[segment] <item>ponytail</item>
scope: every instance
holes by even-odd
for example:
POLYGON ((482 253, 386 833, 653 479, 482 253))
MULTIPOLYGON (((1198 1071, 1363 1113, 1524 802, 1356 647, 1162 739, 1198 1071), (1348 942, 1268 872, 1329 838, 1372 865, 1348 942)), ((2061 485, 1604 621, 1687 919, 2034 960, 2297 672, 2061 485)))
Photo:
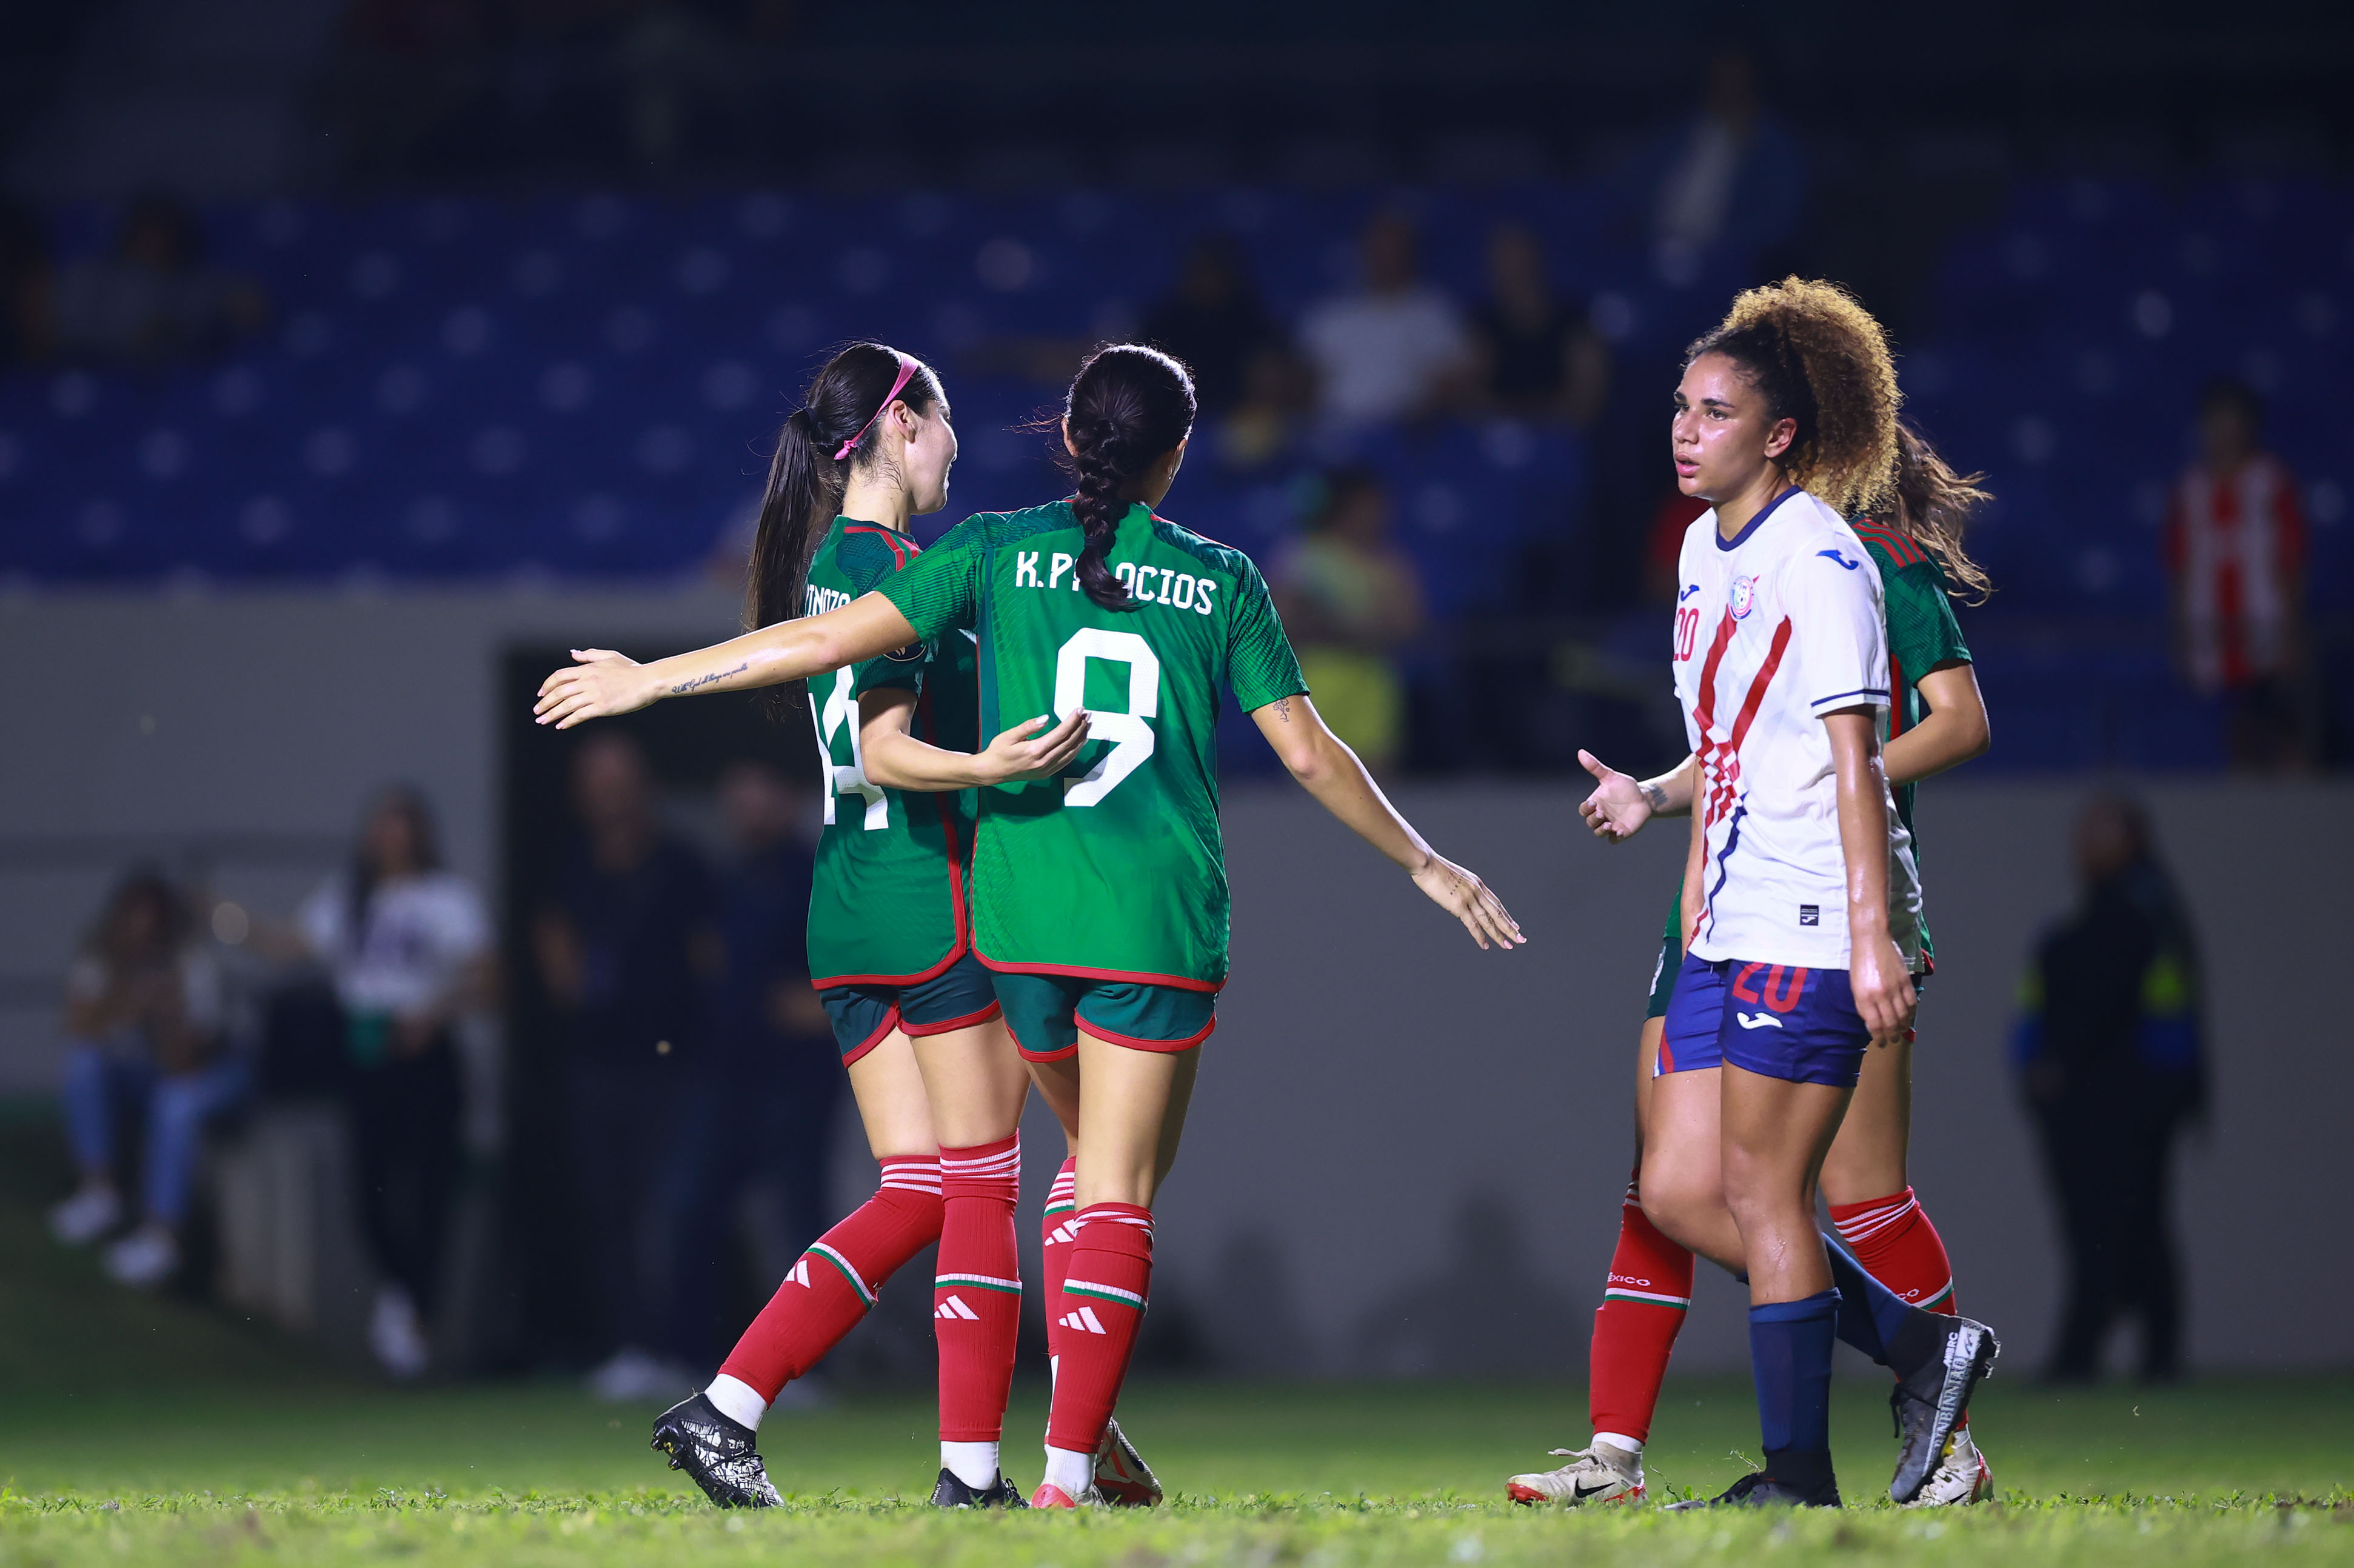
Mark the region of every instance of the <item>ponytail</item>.
POLYGON ((1983 487, 1984 473, 1959 475, 1909 421, 1899 421, 1898 455, 1893 484, 1896 526, 1937 558, 1946 576, 1957 586, 1948 590, 1969 604, 1983 604, 1994 589, 1989 576, 1965 550, 1961 540, 1975 511, 1992 498, 1983 487))
POLYGON ((1076 487, 1071 505, 1085 536, 1076 572, 1082 590, 1100 608, 1123 611, 1136 608, 1130 591, 1106 562, 1129 503, 1123 494, 1190 434, 1197 408, 1192 376, 1182 363, 1160 350, 1135 344, 1112 344, 1098 349, 1083 364, 1069 390, 1064 421, 1070 446, 1066 462, 1076 487))
MULTIPOLYGON (((919 414, 933 408, 941 393, 930 369, 878 343, 857 343, 837 352, 809 385, 802 406, 784 420, 769 466, 749 564, 744 620, 748 631, 804 614, 808 570, 817 544, 839 507, 852 465, 873 461, 880 415, 895 400, 919 414)), ((772 715, 780 717, 791 708, 799 683, 768 690, 767 700, 772 715)))

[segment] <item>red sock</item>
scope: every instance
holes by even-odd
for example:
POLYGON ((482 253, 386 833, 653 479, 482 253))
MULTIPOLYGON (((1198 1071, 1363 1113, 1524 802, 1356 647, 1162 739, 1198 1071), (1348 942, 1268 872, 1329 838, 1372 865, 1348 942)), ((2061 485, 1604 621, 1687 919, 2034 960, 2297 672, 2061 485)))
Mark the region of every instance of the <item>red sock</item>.
POLYGON ((1060 1317, 1065 1332, 1062 1360, 1054 1391, 1046 1442, 1051 1447, 1091 1454, 1098 1446, 1124 1381, 1149 1294, 1152 1245, 1152 1220, 1149 1209, 1120 1203, 1098 1203, 1078 1213, 1081 1230, 1071 1247, 1062 1292, 1048 1302, 1049 1318, 1060 1317))
POLYGON ((1622 1205, 1621 1226, 1601 1308, 1597 1310, 1590 1356, 1590 1414, 1593 1430, 1646 1441, 1674 1342, 1686 1319, 1694 1278, 1694 1255, 1659 1231, 1642 1212, 1637 1182, 1631 1179, 1622 1205))
POLYGON ((1902 1192, 1860 1203, 1829 1205, 1829 1213, 1838 1234, 1873 1277, 1904 1300, 1935 1312, 1956 1313, 1951 1264, 1940 1236, 1921 1207, 1912 1187, 1902 1192))
POLYGON ((772 1401, 785 1383, 806 1373, 864 1316, 885 1280, 940 1234, 943 1213, 937 1157, 890 1157, 882 1160, 882 1181, 875 1196, 832 1227, 800 1258, 772 1298, 744 1333, 720 1370, 772 1401))
POLYGON ((1062 1164, 1053 1184, 1041 1221, 1044 1299, 1046 1308, 1046 1337, 1051 1368, 1058 1366, 1068 1331, 1062 1326, 1062 1292, 1077 1229, 1075 1195, 1075 1157, 1068 1157, 1062 1164))
POLYGON ((1022 1290, 1015 1228, 1020 1177, 1019 1133, 993 1143, 939 1151, 944 1212, 935 1284, 934 1319, 938 1351, 940 1437, 943 1442, 992 1442, 1000 1440, 1018 1340, 1022 1290))

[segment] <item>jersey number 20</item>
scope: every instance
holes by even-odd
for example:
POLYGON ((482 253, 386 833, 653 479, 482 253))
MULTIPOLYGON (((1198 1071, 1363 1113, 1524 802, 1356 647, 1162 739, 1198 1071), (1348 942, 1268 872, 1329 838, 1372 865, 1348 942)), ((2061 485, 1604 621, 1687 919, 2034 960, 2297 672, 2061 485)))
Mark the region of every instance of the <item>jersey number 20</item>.
POLYGON ((884 789, 865 779, 859 735, 860 710, 853 692, 853 671, 846 667, 836 672, 822 708, 812 682, 810 699, 821 755, 821 766, 826 783, 824 822, 830 826, 836 822, 836 797, 854 795, 864 802, 864 829, 881 830, 889 827, 888 799, 884 789), (843 767, 834 761, 834 736, 837 729, 846 729, 850 763, 843 767))
POLYGON ((1095 806, 1154 752, 1155 738, 1149 721, 1157 716, 1161 666, 1157 657, 1144 639, 1136 633, 1089 628, 1076 632, 1057 652, 1053 706, 1058 721, 1085 705, 1086 667, 1089 658, 1129 667, 1127 713, 1095 712, 1091 715, 1090 738, 1114 744, 1082 778, 1065 778, 1065 805, 1076 808, 1095 806))

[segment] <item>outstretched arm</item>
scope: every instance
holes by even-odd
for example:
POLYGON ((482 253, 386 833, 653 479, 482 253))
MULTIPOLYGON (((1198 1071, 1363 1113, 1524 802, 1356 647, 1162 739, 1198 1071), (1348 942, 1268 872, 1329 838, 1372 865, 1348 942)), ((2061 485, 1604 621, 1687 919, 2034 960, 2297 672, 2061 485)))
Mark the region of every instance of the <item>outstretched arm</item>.
POLYGON ((1503 905, 1477 875, 1437 854, 1386 799, 1352 750, 1331 733, 1305 694, 1285 697, 1253 711, 1251 715, 1293 777, 1333 815, 1410 874, 1425 895, 1459 918, 1479 947, 1511 948, 1527 940, 1503 905))
POLYGON ((861 695, 860 754, 867 780, 889 788, 933 793, 1056 776, 1089 739, 1089 715, 1082 708, 1057 725, 1050 714, 1029 719, 1002 732, 981 753, 963 753, 938 747, 913 736, 909 730, 917 694, 906 688, 874 689, 861 695))
POLYGON ((917 641, 916 630, 890 599, 871 591, 843 608, 821 615, 784 620, 711 647, 641 665, 610 650, 575 650, 576 665, 554 673, 543 683, 535 709, 535 722, 564 729, 597 717, 627 714, 667 697, 753 688, 800 680, 885 653, 917 641))
POLYGON ((1684 815, 1691 810, 1694 759, 1689 755, 1674 768, 1649 779, 1639 780, 1607 767, 1591 754, 1581 749, 1578 759, 1596 780, 1596 787, 1580 806, 1580 814, 1596 836, 1615 844, 1632 837, 1652 818, 1684 815))

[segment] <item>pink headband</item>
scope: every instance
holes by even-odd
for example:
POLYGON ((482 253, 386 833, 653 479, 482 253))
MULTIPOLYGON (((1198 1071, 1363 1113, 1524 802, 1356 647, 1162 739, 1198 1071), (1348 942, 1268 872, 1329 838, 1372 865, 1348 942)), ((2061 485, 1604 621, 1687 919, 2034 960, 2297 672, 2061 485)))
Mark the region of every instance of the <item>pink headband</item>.
POLYGON ((917 368, 918 362, 895 349, 900 366, 897 376, 875 413, 852 438, 844 441, 834 455, 834 461, 838 461, 847 458, 885 409, 896 399, 917 368))

